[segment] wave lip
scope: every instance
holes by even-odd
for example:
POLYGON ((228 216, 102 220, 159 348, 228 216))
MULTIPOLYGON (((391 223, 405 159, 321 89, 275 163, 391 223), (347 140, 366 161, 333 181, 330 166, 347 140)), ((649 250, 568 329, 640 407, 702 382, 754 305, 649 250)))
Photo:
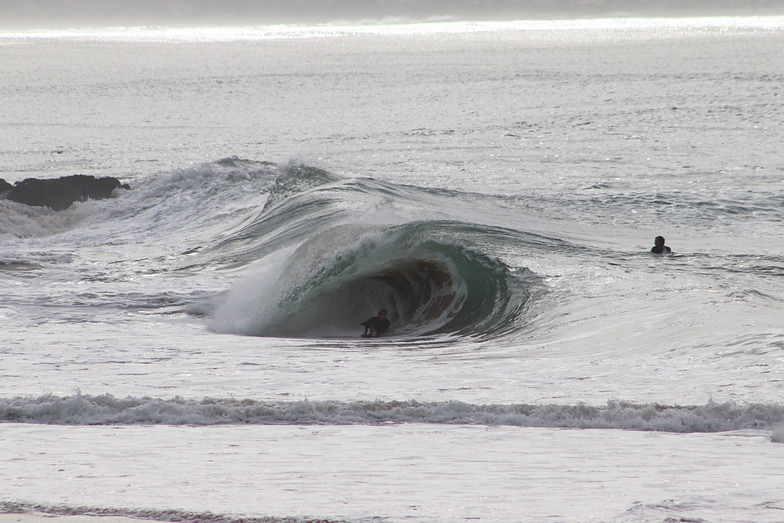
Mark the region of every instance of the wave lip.
POLYGON ((47 396, 0 399, 0 422, 33 423, 61 425, 124 425, 147 424, 200 426, 238 424, 279 425, 368 425, 390 423, 461 424, 473 425, 656 431, 679 433, 706 433, 742 430, 772 430, 775 437, 784 427, 784 406, 776 404, 755 404, 741 405, 730 402, 688 406, 651 404, 611 401, 603 406, 584 405, 470 404, 458 401, 434 402, 402 401, 320 401, 264 402, 248 399, 203 399, 117 398, 108 394, 96 396, 78 394, 70 397, 47 396))

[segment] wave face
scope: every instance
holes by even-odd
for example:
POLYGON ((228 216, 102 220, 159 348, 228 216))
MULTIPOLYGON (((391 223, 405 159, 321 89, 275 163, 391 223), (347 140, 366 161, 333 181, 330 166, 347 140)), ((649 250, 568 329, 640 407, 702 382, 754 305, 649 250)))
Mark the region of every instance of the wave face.
POLYGON ((495 337, 523 327, 523 314, 537 280, 534 274, 523 267, 510 267, 491 254, 512 242, 525 242, 525 235, 501 228, 449 220, 416 220, 393 225, 348 223, 359 214, 366 216, 367 207, 377 207, 379 197, 387 206, 406 197, 394 192, 409 191, 408 198, 434 198, 426 190, 385 186, 372 180, 343 180, 317 169, 298 166, 285 169, 271 190, 261 217, 214 248, 215 256, 254 262, 256 257, 263 259, 256 277, 240 285, 217 311, 214 329, 219 332, 263 336, 298 337, 356 337, 360 323, 384 307, 392 323, 389 335, 449 335, 495 337))

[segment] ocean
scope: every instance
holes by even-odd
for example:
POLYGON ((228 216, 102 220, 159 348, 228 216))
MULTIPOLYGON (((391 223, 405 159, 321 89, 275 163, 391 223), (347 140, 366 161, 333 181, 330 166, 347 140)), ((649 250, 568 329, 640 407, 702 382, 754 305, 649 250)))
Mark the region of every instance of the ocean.
POLYGON ((243 523, 318 521, 677 522, 782 522, 784 514, 784 17, 757 17, 295 27, 183 28, 158 27, 0 33, 0 176, 9 182, 81 174, 116 177, 131 188, 59 211, 0 200, 0 513, 121 516, 168 521, 243 523), (386 308, 391 328, 377 339, 361 339, 363 321, 386 308), (668 256, 649 252, 659 234, 673 250, 668 256))

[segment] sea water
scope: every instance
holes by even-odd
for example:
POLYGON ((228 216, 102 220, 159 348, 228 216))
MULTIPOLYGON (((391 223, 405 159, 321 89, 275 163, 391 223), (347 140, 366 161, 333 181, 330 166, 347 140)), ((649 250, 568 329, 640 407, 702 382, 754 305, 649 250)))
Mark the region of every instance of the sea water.
POLYGON ((75 174, 117 177, 132 187, 107 200, 80 202, 61 212, 0 200, 0 509, 197 521, 341 520, 346 521, 781 521, 784 517, 784 291, 784 111, 784 18, 727 18, 679 20, 623 20, 302 28, 128 29, 0 34, 0 176, 10 182, 75 174), (362 341, 360 324, 384 306, 393 322, 387 337, 362 341), (656 235, 665 235, 673 255, 649 254, 656 235))

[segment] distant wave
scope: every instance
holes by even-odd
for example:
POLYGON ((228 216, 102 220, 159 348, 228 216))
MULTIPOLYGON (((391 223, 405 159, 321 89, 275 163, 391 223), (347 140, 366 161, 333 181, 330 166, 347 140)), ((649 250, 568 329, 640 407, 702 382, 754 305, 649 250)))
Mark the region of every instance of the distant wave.
POLYGON ((204 399, 116 398, 109 394, 96 396, 78 394, 64 398, 52 395, 0 399, 0 422, 53 424, 58 425, 125 425, 146 424, 203 426, 232 424, 287 425, 358 425, 396 423, 455 424, 594 429, 618 429, 680 433, 701 432, 718 432, 749 429, 773 431, 776 442, 784 426, 784 406, 777 404, 755 404, 741 405, 730 402, 690 406, 632 403, 612 400, 604 406, 574 405, 485 404, 477 405, 460 402, 374 401, 343 402, 339 401, 264 402, 248 399, 204 399))

